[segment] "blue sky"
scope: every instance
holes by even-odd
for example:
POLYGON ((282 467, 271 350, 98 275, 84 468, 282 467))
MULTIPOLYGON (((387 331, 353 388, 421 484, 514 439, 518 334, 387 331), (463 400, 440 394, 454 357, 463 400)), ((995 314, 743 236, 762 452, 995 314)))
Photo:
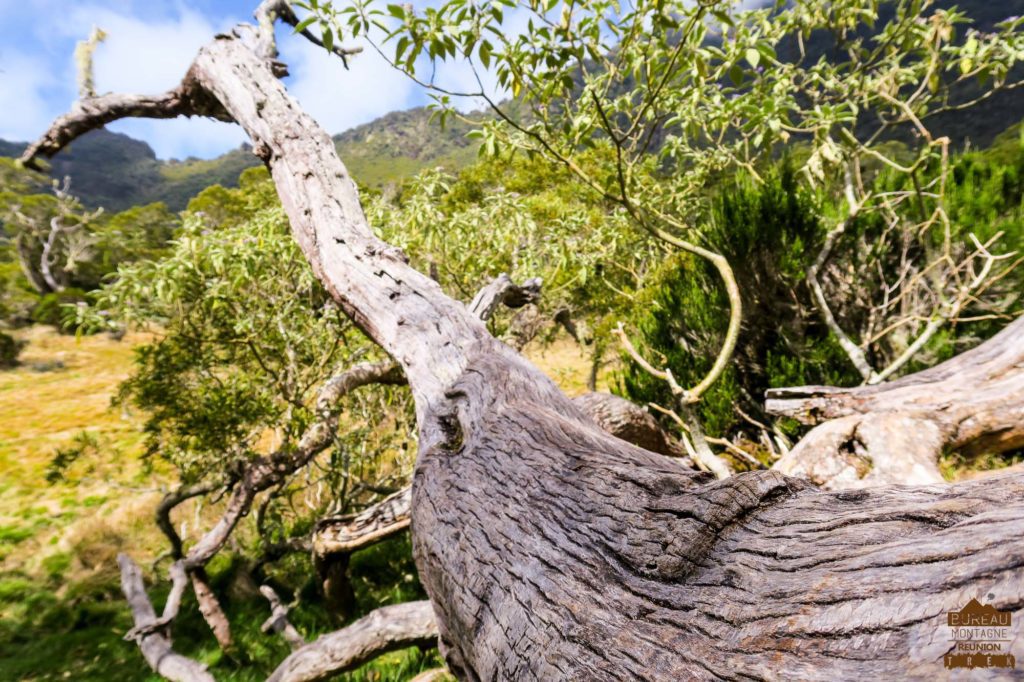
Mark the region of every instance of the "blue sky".
MULTIPOLYGON (((157 93, 177 84, 198 48, 216 33, 249 18, 258 0, 0 0, 0 111, 0 139, 26 142, 42 133, 54 117, 66 111, 75 99, 74 46, 96 25, 107 31, 108 39, 98 48, 95 59, 96 87, 99 92, 157 93)), ((395 71, 370 49, 352 60, 351 69, 281 26, 277 29, 282 58, 290 67, 289 90, 328 131, 335 134, 388 112, 427 103, 428 99, 414 83, 395 71)), ((238 126, 206 120, 179 119, 171 121, 130 120, 113 123, 109 128, 149 142, 160 158, 213 157, 237 146, 246 139, 238 126)), ((469 88, 471 75, 466 68, 451 66, 439 79, 447 84, 469 88)))

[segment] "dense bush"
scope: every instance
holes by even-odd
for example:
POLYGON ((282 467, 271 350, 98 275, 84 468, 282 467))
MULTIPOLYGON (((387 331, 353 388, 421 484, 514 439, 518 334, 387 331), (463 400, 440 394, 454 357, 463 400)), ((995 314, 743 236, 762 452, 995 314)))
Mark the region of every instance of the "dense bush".
POLYGON ((75 325, 72 318, 68 319, 69 314, 68 307, 86 301, 86 292, 81 289, 71 287, 64 290, 43 295, 39 300, 32 312, 32 321, 38 324, 52 325, 62 332, 69 333, 74 331, 75 325))
MULTIPOLYGON (((859 380, 815 312, 805 283, 807 255, 815 252, 823 235, 810 196, 798 189, 794 173, 784 165, 761 185, 739 180, 713 202, 711 219, 704 234, 705 242, 732 262, 743 301, 743 323, 734 361, 699 404, 700 414, 710 434, 728 434, 744 422, 735 405, 750 415, 762 416, 764 390, 770 387, 816 383, 852 384, 859 380)), ((670 368, 682 387, 698 383, 711 367, 726 332, 728 302, 717 274, 708 261, 680 253, 668 259, 649 279, 628 325, 638 348, 652 361, 670 368)), ((626 357, 617 389, 632 401, 670 406, 675 404, 666 382, 649 375, 626 357)))
POLYGON ((16 339, 10 335, 0 331, 0 369, 10 368, 18 365, 18 357, 24 345, 24 343, 16 339))

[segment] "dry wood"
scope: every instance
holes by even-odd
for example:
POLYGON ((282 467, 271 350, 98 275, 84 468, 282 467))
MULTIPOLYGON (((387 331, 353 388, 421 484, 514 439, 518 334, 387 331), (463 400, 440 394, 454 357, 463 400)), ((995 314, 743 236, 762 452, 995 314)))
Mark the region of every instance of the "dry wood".
POLYGON ((202 664, 174 652, 169 635, 161 629, 150 630, 149 626, 158 620, 152 605, 147 597, 140 568, 126 555, 122 554, 117 557, 121 573, 122 589, 131 608, 135 627, 133 631, 141 633, 137 637, 137 643, 144 657, 152 669, 166 679, 178 682, 215 682, 213 678, 202 664))
POLYGON ((493 315, 495 310, 502 304, 513 309, 537 302, 540 296, 541 282, 540 278, 533 278, 520 285, 516 285, 507 274, 503 273, 485 287, 478 292, 469 306, 469 311, 482 320, 490 319, 493 315))
POLYGON ((384 653, 413 646, 435 646, 437 638, 437 627, 430 601, 417 601, 379 608, 345 628, 322 636, 315 641, 297 650, 284 660, 268 679, 268 682, 311 682, 329 679, 338 674, 355 668, 384 653))
POLYGON ((1024 318, 1018 319, 988 341, 937 366, 885 384, 847 388, 815 386, 770 390, 765 408, 770 412, 816 426, 774 467, 787 474, 803 477, 827 488, 838 489, 890 483, 918 484, 943 482, 937 461, 943 451, 956 450, 965 454, 998 453, 1024 447, 1024 318))
POLYGON ((381 541, 407 529, 410 523, 411 488, 407 487, 376 504, 357 514, 338 517, 327 517, 318 522, 313 535, 313 550, 316 555, 349 554, 381 541))
POLYGON ((443 680, 447 680, 451 677, 446 668, 438 668, 425 671, 419 674, 410 680, 410 682, 442 682, 443 680))
POLYGON ((189 575, 200 612, 209 627, 222 650, 229 653, 234 650, 234 643, 231 631, 230 623, 210 583, 204 568, 200 567, 191 571, 189 575))
POLYGON ((260 591, 268 601, 271 608, 271 615, 261 626, 261 631, 266 633, 272 630, 281 636, 289 645, 294 652, 306 645, 306 641, 290 622, 287 617, 290 607, 282 602, 274 589, 268 585, 260 586, 260 591))
POLYGON ((618 438, 650 451, 673 457, 684 457, 685 453, 680 447, 665 431, 651 414, 638 405, 620 397, 605 393, 591 392, 574 398, 573 403, 591 418, 599 427, 618 438))
MULTIPOLYGON (((416 400, 421 445, 413 483, 413 538, 418 570, 434 606, 442 647, 451 671, 461 679, 703 679, 715 677, 825 680, 933 678, 944 674, 942 656, 950 647, 945 614, 976 596, 1013 615, 1011 653, 1024 657, 1024 638, 1019 637, 1024 608, 1024 476, 1009 475, 952 486, 825 492, 775 471, 748 473, 717 481, 604 433, 536 368, 492 337, 466 307, 445 296, 435 282, 411 268, 398 250, 378 240, 366 222, 353 183, 326 133, 290 98, 276 76, 272 55, 256 48, 273 40, 263 29, 243 26, 203 47, 190 70, 190 78, 244 128, 269 167, 298 243, 331 294, 358 325, 402 366, 416 400)), ((272 679, 317 679, 286 675, 304 660, 313 675, 324 669, 330 635, 290 656, 272 679)), ((47 139, 70 140, 59 120, 47 139)), ((92 128, 111 118, 96 111, 92 128)), ((421 604, 423 626, 431 607, 421 604)))

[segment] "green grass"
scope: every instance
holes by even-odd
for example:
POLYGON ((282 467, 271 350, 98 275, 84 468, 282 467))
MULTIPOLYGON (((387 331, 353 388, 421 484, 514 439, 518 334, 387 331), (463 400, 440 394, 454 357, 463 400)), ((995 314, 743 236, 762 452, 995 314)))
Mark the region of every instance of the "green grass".
MULTIPOLYGON (((144 469, 139 458, 142 446, 138 415, 127 415, 110 407, 110 400, 131 368, 133 343, 144 339, 137 335, 119 343, 102 336, 76 339, 39 326, 17 333, 28 342, 21 367, 0 373, 0 562, 0 680, 156 680, 133 643, 121 639, 132 623, 121 593, 115 559, 119 551, 129 551, 146 571, 166 543, 152 522, 152 511, 160 495, 155 486, 168 476, 144 469), (61 480, 49 483, 45 478, 56 449, 81 449, 61 480)), ((237 660, 222 655, 190 595, 174 628, 175 649, 207 664, 218 680, 239 681, 262 680, 290 651, 281 638, 259 631, 268 613, 262 596, 238 593, 238 559, 224 551, 210 566, 210 577, 229 616, 241 655, 237 660)), ((424 598, 411 557, 410 541, 407 535, 379 545, 353 558, 349 571, 356 594, 356 618, 381 605, 424 598)), ((315 574, 308 557, 297 555, 277 564, 271 577, 300 586, 301 602, 291 615, 293 623, 310 640, 343 624, 330 621, 321 604, 315 574)), ((412 649, 388 654, 339 679, 363 682, 399 682, 442 664, 437 652, 412 649)), ((162 607, 166 586, 159 586, 150 594, 158 610, 162 607)))

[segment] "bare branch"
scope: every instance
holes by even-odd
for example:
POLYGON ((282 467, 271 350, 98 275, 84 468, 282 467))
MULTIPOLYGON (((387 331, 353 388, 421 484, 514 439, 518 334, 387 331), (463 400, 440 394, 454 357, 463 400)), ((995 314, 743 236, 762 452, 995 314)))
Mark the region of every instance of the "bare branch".
MULTIPOLYGON (((264 0, 253 14, 263 29, 263 35, 273 35, 272 25, 278 20, 294 28, 298 26, 300 22, 291 5, 287 0, 264 0)), ((364 49, 358 46, 349 48, 332 45, 329 51, 341 59, 345 68, 349 68, 348 57, 361 53, 364 49)), ((297 33, 319 47, 327 48, 321 39, 310 32, 307 27, 297 31, 297 33)), ((276 52, 269 56, 276 56, 276 52)))
POLYGON ((503 273, 478 292, 468 307, 469 311, 481 319, 486 320, 490 319, 500 304, 513 309, 534 303, 539 299, 542 282, 541 278, 532 278, 517 286, 507 274, 503 273))
POLYGON ((637 351, 620 323, 614 331, 631 358, 647 372, 653 376, 667 381, 673 394, 676 398, 688 433, 683 436, 683 443, 689 455, 701 469, 714 473, 718 479, 728 478, 731 474, 729 466, 712 451, 704 435, 694 404, 698 397, 681 387, 674 377, 670 369, 658 370, 637 351))
POLYGON ((268 682, 311 682, 329 679, 336 674, 353 669, 382 654, 395 650, 413 646, 436 646, 438 630, 432 606, 429 601, 417 601, 382 607, 341 630, 321 636, 315 641, 297 650, 284 660, 268 679, 268 682))
POLYGON ((200 613, 207 624, 210 628, 222 651, 231 652, 234 648, 234 642, 230 622, 209 582, 207 574, 204 568, 198 568, 191 571, 189 575, 200 613))
POLYGON ((650 451, 673 457, 685 457, 685 452, 670 437, 649 412, 626 399, 606 393, 590 392, 575 398, 571 401, 605 431, 623 440, 650 451))
POLYGON ((176 88, 160 95, 151 96, 143 95, 107 94, 78 101, 69 113, 57 118, 42 137, 28 146, 19 160, 27 167, 40 170, 36 161, 39 156, 51 158, 73 140, 88 132, 102 127, 108 123, 125 118, 144 118, 167 119, 182 116, 207 116, 224 121, 233 120, 214 100, 192 85, 187 76, 185 82, 176 88))
POLYGON ((131 558, 124 554, 119 554, 118 561, 121 572, 122 589, 131 608, 135 627, 126 635, 126 639, 135 639, 147 662, 154 671, 166 679, 178 682, 214 682, 214 678, 207 672, 205 666, 173 651, 169 637, 161 628, 151 629, 150 626, 157 621, 153 607, 146 593, 141 571, 131 558))
POLYGON ((806 424, 819 424, 774 466, 785 473, 802 476, 830 488, 857 487, 885 483, 936 483, 944 481, 937 467, 937 458, 943 451, 956 450, 966 454, 1006 452, 1024 445, 1024 318, 1019 318, 990 340, 935 367, 883 384, 846 388, 820 386, 774 389, 767 392, 766 410, 771 414, 792 417, 806 424))
POLYGON ((288 620, 287 616, 291 607, 282 602, 274 589, 268 585, 262 585, 259 590, 269 602, 271 607, 271 615, 261 626, 261 631, 265 633, 272 630, 282 636, 294 652, 307 644, 307 642, 288 620))
POLYGON ((445 668, 434 668, 420 673, 410 680, 410 682, 439 682, 451 678, 449 671, 445 668))
POLYGON ((321 556, 333 554, 348 554, 381 541, 406 529, 410 526, 411 487, 407 487, 359 513, 354 515, 322 519, 317 525, 313 535, 314 554, 321 556))

